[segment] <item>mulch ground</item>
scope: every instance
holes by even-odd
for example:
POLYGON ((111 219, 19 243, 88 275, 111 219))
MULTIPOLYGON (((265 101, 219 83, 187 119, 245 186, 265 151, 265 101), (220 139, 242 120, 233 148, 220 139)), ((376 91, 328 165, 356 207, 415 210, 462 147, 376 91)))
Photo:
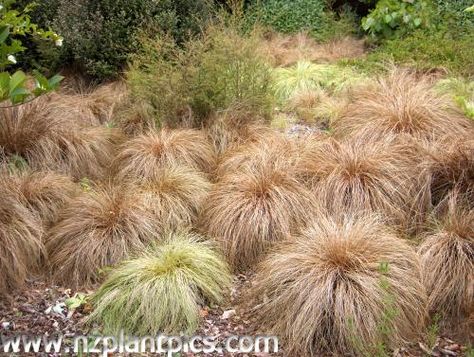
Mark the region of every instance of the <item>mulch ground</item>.
MULTIPOLYGON (((87 335, 88 331, 83 324, 84 317, 89 313, 91 307, 86 304, 74 311, 69 311, 63 303, 77 292, 55 286, 50 286, 41 281, 30 281, 24 291, 15 295, 10 302, 0 302, 0 335, 11 336, 25 334, 33 336, 52 336, 63 335, 66 340, 76 335, 87 335)), ((234 287, 231 292, 231 297, 227 305, 208 307, 201 310, 202 322, 196 335, 209 336, 216 336, 218 341, 222 341, 227 337, 233 335, 256 335, 257 332, 252 329, 252 317, 241 312, 238 307, 240 303, 242 294, 249 282, 247 277, 243 275, 236 276, 234 287)), ((393 357, 418 356, 432 356, 436 357, 453 356, 468 356, 467 348, 445 336, 439 336, 436 341, 434 348, 429 349, 424 341, 393 352, 393 357)), ((270 354, 260 353, 258 354, 238 354, 243 357, 266 357, 270 354)), ((288 356, 282 349, 278 354, 271 354, 271 356, 288 356)), ((43 353, 36 356, 59 356, 54 353, 43 353)), ((195 355, 191 353, 182 353, 176 356, 190 357, 195 355)), ((211 356, 222 356, 222 354, 214 354, 211 356)), ((27 354, 16 354, 16 356, 22 356, 27 354)), ((225 357, 232 354, 224 354, 225 357)))

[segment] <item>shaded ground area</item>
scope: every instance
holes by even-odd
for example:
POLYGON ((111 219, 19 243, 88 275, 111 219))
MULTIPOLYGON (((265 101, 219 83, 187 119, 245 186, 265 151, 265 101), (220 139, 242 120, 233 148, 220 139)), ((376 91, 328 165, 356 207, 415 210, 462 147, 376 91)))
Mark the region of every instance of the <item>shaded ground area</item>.
MULTIPOLYGON (((71 340, 76 335, 87 335, 88 331, 83 325, 84 318, 90 310, 90 306, 86 304, 73 311, 68 310, 64 302, 69 298, 74 296, 75 292, 70 290, 48 285, 40 281, 30 281, 25 291, 14 296, 11 302, 0 304, 0 335, 9 336, 25 334, 35 336, 55 336, 61 333, 66 341, 71 340)), ((215 336, 219 342, 232 335, 256 335, 257 331, 252 330, 252 318, 238 309, 241 296, 249 282, 247 276, 240 275, 236 277, 230 300, 226 305, 207 307, 201 310, 202 322, 196 335, 215 336)), ((472 357, 467 348, 445 336, 430 336, 434 343, 434 349, 429 349, 426 342, 420 342, 393 352, 393 357, 412 356, 432 356, 436 357, 453 356, 463 356, 472 357)), ((271 355, 262 353, 252 354, 239 354, 239 356, 266 357, 271 355)), ((280 352, 270 356, 286 356, 283 345, 280 352)), ((37 356, 59 356, 54 353, 44 353, 37 356)), ((179 356, 195 356, 191 353, 183 353, 179 356)), ((15 356, 27 356, 24 353, 15 356)), ((217 353, 211 355, 219 357, 217 353)), ((232 354, 223 354, 227 357, 232 354)), ((0 350, 0 355, 4 355, 0 350)))

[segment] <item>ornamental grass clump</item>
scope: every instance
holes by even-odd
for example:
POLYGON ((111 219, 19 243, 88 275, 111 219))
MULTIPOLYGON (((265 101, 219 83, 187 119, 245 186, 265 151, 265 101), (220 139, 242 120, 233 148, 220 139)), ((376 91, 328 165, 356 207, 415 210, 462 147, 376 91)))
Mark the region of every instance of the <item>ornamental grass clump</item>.
POLYGON ((442 138, 434 143, 423 141, 421 145, 425 151, 425 159, 423 163, 421 174, 423 184, 422 195, 425 198, 427 207, 435 207, 445 200, 453 190, 469 195, 471 207, 474 208, 474 140, 472 136, 465 135, 454 138, 448 136, 442 138))
POLYGON ((189 167, 209 174, 214 168, 216 164, 216 155, 212 146, 203 132, 192 129, 180 129, 170 130, 164 129, 157 132, 153 131, 136 137, 126 142, 121 146, 117 155, 112 165, 117 180, 144 179, 152 178, 158 172, 164 168, 181 165, 189 167))
POLYGON ((283 103, 289 100, 295 96, 303 92, 314 91, 321 91, 325 90, 331 92, 339 92, 348 87, 364 79, 348 67, 342 67, 331 64, 317 64, 306 61, 299 61, 296 65, 286 68, 278 68, 274 69, 275 93, 278 99, 283 103))
POLYGON ((71 199, 78 194, 79 188, 69 177, 50 171, 24 171, 24 172, 8 174, 4 173, 0 175, 0 181, 1 185, 10 191, 17 193, 17 199, 33 214, 38 217, 45 227, 55 222, 62 207, 71 199))
POLYGON ((405 228, 411 228, 412 222, 412 212, 417 202, 417 195, 420 189, 418 178, 419 172, 419 165, 418 152, 415 147, 393 137, 387 137, 369 144, 362 138, 357 137, 343 141, 338 141, 334 139, 325 140, 303 153, 303 157, 298 162, 295 171, 300 180, 310 188, 314 200, 334 214, 342 211, 355 212, 371 212, 383 215, 389 223, 405 228))
POLYGON ((331 354, 344 355, 376 355, 376 351, 397 348, 423 331, 426 317, 426 292, 421 280, 421 269, 418 256, 411 246, 374 218, 349 216, 336 219, 323 215, 316 215, 307 229, 300 235, 283 243, 261 263, 248 298, 254 303, 258 329, 278 336, 285 342, 290 355, 311 356, 331 354))
POLYGON ((162 237, 162 243, 153 245, 136 258, 123 262, 111 271, 106 281, 92 297, 93 311, 88 318, 89 322, 97 321, 102 324, 106 333, 118 334, 122 329, 126 333, 137 336, 154 335, 159 333, 172 334, 186 333, 191 334, 197 329, 200 318, 200 311, 206 304, 222 302, 230 286, 232 279, 226 264, 210 242, 204 240, 205 238, 190 232, 169 233, 162 237))
POLYGON ((467 132, 474 133, 474 124, 459 111, 456 107, 449 96, 440 94, 435 90, 432 81, 429 77, 418 76, 405 70, 394 70, 385 77, 378 78, 375 82, 352 90, 352 102, 346 109, 344 115, 333 124, 336 136, 345 136, 364 133, 370 137, 376 137, 391 133, 397 134, 402 133, 410 135, 418 139, 434 140, 449 135, 452 139, 467 132))
POLYGON ((44 246, 42 242, 43 229, 41 223, 36 216, 29 211, 18 199, 19 192, 2 185, 0 188, 0 297, 7 296, 16 289, 22 287, 25 283, 27 278, 37 271, 45 252, 44 246))
POLYGON ((109 174, 109 167, 115 155, 117 146, 124 140, 122 133, 118 129, 96 126, 98 127, 84 127, 67 129, 58 136, 54 138, 45 138, 38 141, 37 149, 31 154, 30 163, 33 168, 39 170, 53 170, 71 176, 77 181, 85 177, 92 179, 99 180, 107 178, 109 174))
POLYGON ((453 192, 449 197, 444 214, 436 220, 432 230, 426 234, 422 243, 419 248, 423 272, 423 280, 428 293, 428 305, 430 312, 440 314, 445 320, 453 322, 458 325, 459 321, 467 318, 473 312, 474 298, 473 278, 474 274, 474 210, 467 207, 466 202, 467 197, 453 192))
POLYGON ((235 271, 243 271, 251 267, 261 259, 273 244, 286 238, 295 230, 303 226, 312 214, 313 204, 310 193, 286 170, 282 170, 271 165, 260 165, 256 167, 248 166, 236 173, 227 175, 214 186, 204 206, 201 222, 201 227, 210 237, 214 238, 220 243, 226 257, 235 271))
POLYGON ((160 232, 161 224, 156 218, 149 206, 145 197, 133 191, 129 186, 101 187, 95 188, 78 196, 64 207, 58 221, 47 234, 46 243, 53 281, 73 287, 82 286, 87 286, 98 281, 103 268, 117 263, 144 248, 157 239, 157 232, 160 232))
POLYGON ((146 203, 155 216, 156 222, 160 227, 159 233, 186 227, 191 227, 197 220, 197 218, 211 189, 211 184, 204 174, 192 169, 185 167, 173 167, 169 168, 164 168, 158 172, 151 178, 136 183, 140 186, 136 190, 142 194, 146 203))

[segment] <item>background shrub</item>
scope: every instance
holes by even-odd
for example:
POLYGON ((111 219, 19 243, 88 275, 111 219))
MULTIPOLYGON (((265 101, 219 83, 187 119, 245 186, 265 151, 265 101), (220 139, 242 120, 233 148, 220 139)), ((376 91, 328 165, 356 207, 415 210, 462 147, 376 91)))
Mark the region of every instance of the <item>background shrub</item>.
MULTIPOLYGON (((44 47, 38 47, 34 43, 30 44, 30 55, 41 54, 46 57, 46 62, 52 62, 56 64, 73 63, 77 65, 88 74, 99 79, 103 79, 118 75, 126 62, 130 53, 136 52, 140 46, 137 36, 139 32, 148 28, 169 33, 178 42, 183 42, 188 34, 197 33, 202 25, 211 17, 212 3, 206 0, 165 0, 155 1, 133 0, 40 0, 39 5, 35 11, 33 18, 44 26, 50 26, 61 34, 64 38, 64 45, 59 53, 44 47)), ((34 55, 29 61, 36 61, 34 55)))
POLYGON ((332 12, 329 8, 327 0, 268 0, 266 1, 253 1, 248 8, 246 14, 246 19, 249 24, 259 23, 264 26, 269 27, 279 32, 286 33, 296 33, 306 31, 310 33, 313 37, 323 40, 327 38, 354 32, 354 19, 349 13, 342 11, 340 16, 332 12))
POLYGON ((199 126, 214 112, 237 105, 243 107, 255 116, 270 116, 273 102, 271 83, 271 70, 264 58, 257 50, 259 42, 257 35, 242 36, 237 29, 216 25, 210 27, 201 39, 194 39, 184 43, 184 48, 180 48, 170 37, 159 36, 145 42, 144 50, 136 57, 131 69, 127 74, 133 97, 139 100, 149 102, 153 108, 158 121, 170 125, 184 123, 199 126))

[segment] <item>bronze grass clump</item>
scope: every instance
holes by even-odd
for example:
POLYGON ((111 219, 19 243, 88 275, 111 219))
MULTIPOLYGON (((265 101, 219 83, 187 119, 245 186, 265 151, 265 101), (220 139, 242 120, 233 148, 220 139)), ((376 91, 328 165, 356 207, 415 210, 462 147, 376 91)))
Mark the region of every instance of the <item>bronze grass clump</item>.
POLYGON ((10 174, 6 173, 0 175, 0 181, 2 186, 13 192, 17 192, 17 199, 30 210, 30 212, 38 217, 45 227, 55 222, 62 207, 73 197, 78 194, 79 186, 72 182, 69 177, 49 171, 27 171, 23 172, 10 174))
POLYGON ((288 237, 293 230, 301 227, 312 214, 313 204, 309 193, 289 172, 274 168, 270 164, 254 168, 249 167, 236 173, 226 176, 214 186, 204 207, 201 224, 203 229, 212 237, 219 241, 227 258, 234 270, 241 271, 251 267, 262 258, 269 247, 274 243, 288 237))
POLYGON ((332 139, 323 141, 304 152, 303 157, 299 160, 295 171, 299 178, 303 182, 310 188, 315 200, 331 212, 339 212, 343 211, 358 212, 366 211, 384 215, 389 222, 402 228, 410 228, 412 224, 411 217, 412 210, 416 203, 416 198, 419 188, 418 178, 419 172, 418 151, 412 146, 388 136, 377 141, 369 143, 358 137, 343 141, 332 139))
POLYGON ((278 133, 266 133, 256 140, 252 142, 242 144, 232 150, 228 150, 221 158, 216 173, 216 177, 221 178, 229 174, 238 172, 242 167, 246 166, 257 167, 263 165, 272 165, 275 167, 279 167, 284 170, 290 170, 294 160, 298 154, 299 150, 296 140, 289 139, 285 135, 278 133))
POLYGON ((422 181, 424 185, 422 191, 423 197, 425 197, 427 206, 435 207, 445 200, 450 194, 454 190, 470 195, 470 203, 472 208, 474 208, 474 138, 465 135, 457 138, 446 137, 434 143, 430 142, 421 143, 424 148, 426 157, 423 163, 423 169, 421 173, 422 181))
POLYGON ((42 237, 43 231, 41 227, 41 223, 18 199, 18 192, 15 192, 2 185, 0 188, 0 296, 6 296, 16 289, 22 287, 28 277, 38 269, 40 261, 44 256, 45 250, 42 241, 42 237))
POLYGON ((423 271, 423 280, 428 293, 428 305, 431 312, 441 314, 445 321, 459 322, 459 320, 466 319, 474 310, 474 210, 466 208, 465 196, 454 193, 449 196, 447 206, 443 217, 437 220, 433 230, 427 234, 419 249, 423 271))
POLYGON ((151 178, 164 167, 183 165, 206 173, 210 173, 214 169, 216 161, 215 153, 211 145, 204 134, 198 130, 186 129, 182 129, 170 130, 164 129, 158 132, 152 131, 134 138, 123 144, 113 164, 114 171, 118 180, 127 180, 131 178, 151 178))
POLYGON ((339 136, 345 136, 364 133, 370 137, 382 136, 391 133, 404 133, 420 139, 432 140, 447 135, 453 138, 463 134, 467 131, 474 132, 474 125, 457 109, 449 96, 441 95, 434 90, 432 81, 427 77, 418 76, 405 70, 394 70, 387 76, 379 79, 370 85, 353 90, 353 101, 346 109, 345 114, 334 123, 335 134, 339 136))
POLYGON ((31 102, 18 106, 4 108, 0 108, 0 146, 5 155, 19 155, 28 158, 32 152, 36 151, 39 140, 49 139, 50 140, 61 135, 63 128, 67 127, 66 121, 59 116, 55 117, 51 117, 48 115, 51 105, 50 95, 45 95, 31 102))
POLYGON ((105 282, 91 298, 95 309, 88 318, 89 322, 100 321, 106 333, 118 334, 122 329, 125 333, 137 336, 157 335, 157 333, 178 334, 184 332, 191 334, 197 329, 200 318, 200 312, 205 304, 222 302, 232 281, 228 267, 210 242, 205 241, 204 237, 188 232, 177 232, 164 235, 160 244, 154 244, 141 254, 133 259, 123 262, 113 269, 105 282))
POLYGON ((46 247, 49 255, 52 274, 55 281, 73 287, 90 285, 98 280, 100 276, 100 270, 108 266, 115 264, 142 249, 157 238, 157 232, 160 232, 161 225, 151 210, 144 196, 130 190, 130 187, 116 186, 95 189, 89 192, 85 192, 70 202, 63 210, 58 222, 49 232, 46 238, 46 247))
POLYGON ((30 163, 33 168, 41 170, 54 170, 73 177, 76 181, 86 177, 97 180, 104 179, 109 175, 109 167, 115 155, 117 146, 123 141, 123 134, 118 130, 113 128, 101 127, 84 127, 82 128, 73 128, 64 132, 59 136, 55 138, 47 138, 43 140, 39 140, 37 150, 33 153, 30 163))
POLYGON ((197 217, 208 195, 211 188, 211 184, 203 173, 186 167, 172 167, 164 168, 158 172, 151 178, 138 183, 139 187, 137 190, 143 194, 145 200, 156 217, 156 223, 160 225, 160 233, 185 227, 189 227, 196 223, 197 217))
POLYGON ((283 243, 261 263, 249 297, 255 304, 259 329, 280 336, 287 345, 289 353, 294 355, 315 356, 324 352, 357 355, 374 355, 379 347, 395 348, 423 331, 426 314, 426 293, 421 280, 421 270, 417 253, 403 240, 398 238, 393 232, 373 218, 363 217, 356 218, 350 216, 337 220, 319 214, 302 235, 283 243))

